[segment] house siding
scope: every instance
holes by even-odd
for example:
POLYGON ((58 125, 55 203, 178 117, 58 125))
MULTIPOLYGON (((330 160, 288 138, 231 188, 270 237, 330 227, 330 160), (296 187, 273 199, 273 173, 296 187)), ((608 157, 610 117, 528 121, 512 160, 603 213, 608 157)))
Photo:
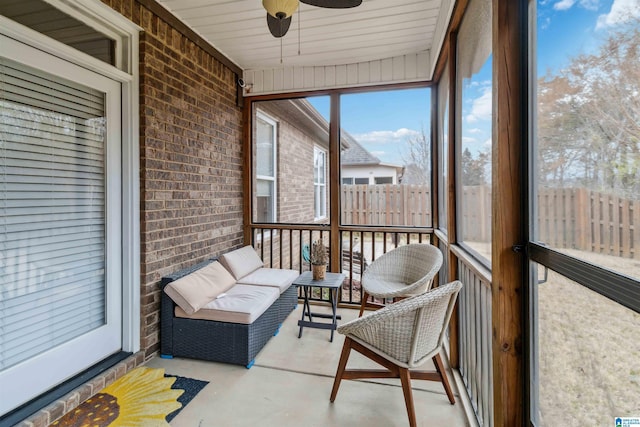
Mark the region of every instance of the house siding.
POLYGON ((141 254, 141 348, 147 359, 159 350, 159 319, 160 297, 159 282, 162 276, 242 245, 242 109, 236 105, 236 75, 188 38, 135 0, 102 0, 110 7, 143 28, 140 40, 140 145, 141 254))

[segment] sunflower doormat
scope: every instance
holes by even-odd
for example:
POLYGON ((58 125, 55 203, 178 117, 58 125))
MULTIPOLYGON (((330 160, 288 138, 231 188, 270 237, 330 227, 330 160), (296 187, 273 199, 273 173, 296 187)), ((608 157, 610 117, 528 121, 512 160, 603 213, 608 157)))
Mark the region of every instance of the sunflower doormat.
POLYGON ((52 426, 65 427, 166 426, 195 396, 208 382, 189 378, 164 375, 164 369, 156 369, 141 367, 133 370, 98 393, 52 424, 52 426))

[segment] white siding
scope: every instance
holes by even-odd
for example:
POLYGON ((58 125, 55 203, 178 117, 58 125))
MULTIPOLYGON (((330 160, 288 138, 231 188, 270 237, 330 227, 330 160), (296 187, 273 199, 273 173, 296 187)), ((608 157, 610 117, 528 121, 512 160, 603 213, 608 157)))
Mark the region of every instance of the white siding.
POLYGON ((323 66, 308 66, 245 70, 243 78, 247 84, 245 88, 245 96, 263 94, 326 89, 407 82, 424 81, 430 79, 432 72, 432 68, 430 60, 430 52, 426 51, 418 54, 410 54, 379 60, 339 65, 323 66))

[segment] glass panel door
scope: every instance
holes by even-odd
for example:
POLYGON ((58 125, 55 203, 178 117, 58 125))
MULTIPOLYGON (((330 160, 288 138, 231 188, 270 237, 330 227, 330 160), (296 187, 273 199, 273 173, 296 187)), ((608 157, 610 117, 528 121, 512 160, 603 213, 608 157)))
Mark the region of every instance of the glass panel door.
POLYGON ((0 384, 11 384, 12 388, 0 387, 0 414, 5 413, 83 370, 121 348, 121 241, 110 236, 120 236, 120 84, 4 37, 1 42, 9 57, 0 57, 0 252, 0 384))

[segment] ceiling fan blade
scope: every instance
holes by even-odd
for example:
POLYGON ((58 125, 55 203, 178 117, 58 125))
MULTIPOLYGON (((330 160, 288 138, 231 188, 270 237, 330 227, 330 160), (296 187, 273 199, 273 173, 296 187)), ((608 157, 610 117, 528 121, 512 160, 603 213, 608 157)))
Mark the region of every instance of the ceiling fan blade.
POLYGON ((267 13, 267 23, 269 30, 274 37, 279 38, 284 36, 288 31, 292 20, 292 16, 285 18, 281 19, 274 17, 267 13))
POLYGON ((359 6, 362 2, 362 0, 299 0, 303 3, 314 6, 325 8, 334 8, 339 9, 346 8, 350 8, 359 6))

